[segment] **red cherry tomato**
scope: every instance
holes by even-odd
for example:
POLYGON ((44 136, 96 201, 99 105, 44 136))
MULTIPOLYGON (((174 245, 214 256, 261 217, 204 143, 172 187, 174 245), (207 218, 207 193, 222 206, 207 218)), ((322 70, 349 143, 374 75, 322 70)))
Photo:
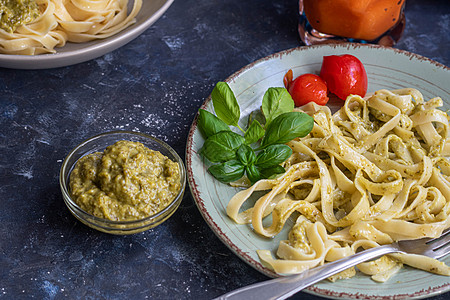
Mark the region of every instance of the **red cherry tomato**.
POLYGON ((304 74, 298 77, 292 81, 292 70, 289 70, 286 74, 284 78, 284 83, 286 88, 290 94, 293 99, 296 106, 301 106, 306 104, 312 101, 320 105, 325 105, 329 99, 327 95, 328 94, 327 87, 326 83, 318 76, 314 74, 304 74))
POLYGON ((360 60, 352 55, 347 54, 340 56, 333 55, 331 56, 324 56, 320 73, 320 77, 326 82, 329 91, 337 96, 344 101, 350 94, 355 94, 364 97, 366 93, 368 84, 367 74, 363 65, 360 60))

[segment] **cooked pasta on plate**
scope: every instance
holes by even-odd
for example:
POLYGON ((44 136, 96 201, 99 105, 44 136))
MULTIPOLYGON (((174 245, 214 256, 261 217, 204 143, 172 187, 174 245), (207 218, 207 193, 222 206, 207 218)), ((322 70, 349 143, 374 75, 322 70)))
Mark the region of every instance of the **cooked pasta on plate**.
MULTIPOLYGON (((360 248, 366 249, 401 240, 428 237, 439 237, 446 228, 450 227, 450 165, 447 158, 450 154, 449 129, 449 119, 446 113, 438 108, 443 105, 442 99, 438 97, 425 101, 419 90, 410 88, 391 91, 381 89, 366 99, 353 95, 349 96, 342 108, 333 114, 328 107, 311 103, 299 109, 314 117, 314 128, 308 136, 288 142, 294 153, 285 163, 286 173, 277 178, 261 180, 249 188, 238 193, 231 199, 227 207, 227 215, 239 224, 251 224, 255 232, 264 237, 273 237, 278 234, 290 218, 294 218, 287 239, 279 243, 275 259, 269 250, 260 249, 258 254, 262 262, 280 274, 293 274, 353 254, 360 248), (255 200, 253 194, 264 190, 255 200), (250 206, 246 201, 255 201, 250 206)), ((442 275, 450 275, 450 268, 440 261, 417 255, 396 254, 384 256, 374 261, 357 265, 360 271, 369 275, 376 281, 386 281, 401 268, 403 264, 442 275)), ((330 279, 353 277, 356 271, 353 267, 330 279)))
POLYGON ((135 22, 135 18, 142 6, 142 0, 134 0, 132 9, 128 13, 128 0, 22 0, 17 2, 7 0, 5 4, 5 12, 2 16, 0 30, 0 54, 36 55, 56 52, 55 48, 62 47, 68 42, 81 43, 97 39, 103 39, 114 35, 131 25, 135 22), (18 19, 23 22, 14 21, 18 19))
MULTIPOLYGON (((272 277, 293 273, 349 255, 357 251, 399 239, 410 239, 425 235, 436 236, 448 225, 448 168, 444 159, 448 154, 446 135, 448 128, 447 111, 450 107, 449 71, 447 67, 415 54, 391 48, 358 44, 337 44, 293 48, 265 57, 246 66, 226 79, 237 99, 241 110, 241 125, 245 127, 251 114, 259 109, 267 88, 284 86, 283 77, 290 68, 295 76, 308 73, 319 74, 324 56, 350 54, 360 59, 367 72, 369 98, 351 97, 345 106, 343 101, 330 99, 326 107, 309 106, 301 108, 316 119, 312 133, 289 143, 293 153, 284 165, 287 172, 274 179, 262 180, 249 189, 222 183, 208 172, 208 165, 199 153, 205 141, 196 119, 192 124, 186 150, 186 162, 190 187, 194 200, 206 222, 222 242, 244 261, 262 273, 272 277), (436 176, 440 182, 435 187, 436 176)), ((445 274, 450 264, 450 256, 440 258, 441 263, 421 257, 390 255, 331 278, 350 278, 334 281, 324 280, 309 287, 304 291, 329 298, 364 299, 424 298, 450 291, 450 276, 437 275, 429 271, 445 274)), ((215 113, 212 99, 207 98, 201 108, 215 113)))

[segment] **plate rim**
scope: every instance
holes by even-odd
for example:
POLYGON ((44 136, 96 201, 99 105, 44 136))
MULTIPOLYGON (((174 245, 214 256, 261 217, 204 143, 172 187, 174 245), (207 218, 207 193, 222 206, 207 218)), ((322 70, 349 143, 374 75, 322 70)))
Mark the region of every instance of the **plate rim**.
MULTIPOLYGON (((229 238, 216 223, 208 212, 201 197, 196 183, 193 178, 192 162, 192 158, 196 153, 193 148, 194 142, 193 137, 197 127, 198 112, 196 113, 189 130, 185 152, 186 167, 190 191, 193 199, 204 220, 220 241, 236 255, 246 263, 264 275, 271 277, 278 277, 278 275, 268 269, 263 267, 261 262, 258 262, 233 243, 229 238)), ((407 56, 411 60, 415 59, 419 61, 427 62, 450 73, 450 68, 443 64, 421 55, 404 50, 377 45, 353 43, 342 43, 340 44, 327 44, 307 46, 300 46, 280 51, 261 58, 253 62, 248 64, 230 75, 224 81, 228 83, 232 82, 243 73, 261 63, 288 55, 293 52, 314 48, 330 47, 342 49, 356 49, 362 47, 392 51, 407 56)), ((377 300, 398 299, 421 299, 442 294, 450 290, 450 281, 449 283, 408 294, 388 295, 376 295, 348 293, 343 293, 321 288, 313 285, 301 291, 314 295, 334 299, 341 299, 344 297, 350 299, 373 299, 377 300)), ((199 108, 205 109, 211 100, 211 93, 203 102, 199 108)))

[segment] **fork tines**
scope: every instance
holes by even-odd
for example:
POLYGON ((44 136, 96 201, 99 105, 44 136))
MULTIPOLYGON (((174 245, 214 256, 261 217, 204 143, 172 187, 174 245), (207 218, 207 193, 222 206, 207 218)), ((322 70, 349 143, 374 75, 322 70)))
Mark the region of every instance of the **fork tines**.
POLYGON ((440 258, 446 255, 450 252, 450 228, 447 228, 442 234, 439 238, 433 239, 426 243, 433 247, 432 248, 434 255, 435 258, 440 258))

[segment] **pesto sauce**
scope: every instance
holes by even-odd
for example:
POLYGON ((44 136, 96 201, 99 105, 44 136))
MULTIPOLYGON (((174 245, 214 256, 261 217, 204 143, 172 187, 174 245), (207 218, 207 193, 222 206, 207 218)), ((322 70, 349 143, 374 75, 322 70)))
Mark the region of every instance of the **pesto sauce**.
POLYGON ((137 142, 121 141, 107 147, 103 153, 98 152, 85 156, 78 161, 70 176, 71 197, 85 211, 93 215, 104 219, 120 221, 141 219, 153 215, 166 207, 174 200, 181 190, 181 178, 179 165, 157 151, 152 150, 137 142))
POLYGON ((22 25, 29 23, 36 19, 40 13, 39 8, 35 0, 0 0, 0 28, 12 34, 16 29, 22 25))

